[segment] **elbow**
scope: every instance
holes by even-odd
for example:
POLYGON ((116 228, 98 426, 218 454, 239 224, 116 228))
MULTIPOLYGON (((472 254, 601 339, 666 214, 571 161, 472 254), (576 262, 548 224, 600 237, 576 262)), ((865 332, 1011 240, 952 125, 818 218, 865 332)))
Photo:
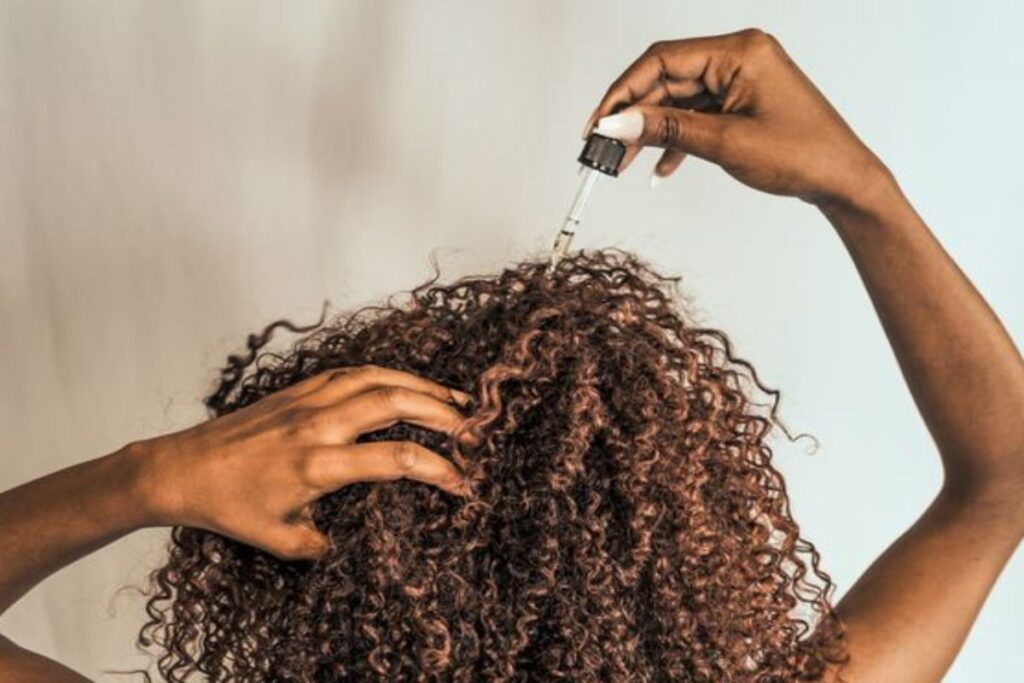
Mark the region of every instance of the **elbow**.
MULTIPOLYGON (((1011 459, 1005 460, 1012 465, 981 475, 947 471, 940 495, 960 507, 982 513, 994 524, 1017 533, 1020 538, 1024 539, 1024 452, 1016 452, 1011 459)), ((1022 446, 1018 451, 1024 451, 1022 446)))

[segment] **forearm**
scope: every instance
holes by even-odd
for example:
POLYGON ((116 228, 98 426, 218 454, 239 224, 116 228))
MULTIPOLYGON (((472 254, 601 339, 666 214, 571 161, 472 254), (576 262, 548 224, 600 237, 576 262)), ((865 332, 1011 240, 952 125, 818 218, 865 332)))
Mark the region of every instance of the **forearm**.
MULTIPOLYGON (((130 448, 68 468, 0 494, 0 535, 4 540, 3 558, 0 562, 0 614, 35 585, 60 568, 136 529, 154 523, 142 493, 141 454, 130 448)), ((0 680, 83 680, 62 666, 19 648, 0 636, 0 680)))
POLYGON ((0 532, 5 540, 4 560, 0 565, 0 613, 43 578, 73 561, 150 522, 140 490, 140 457, 123 449, 112 454, 73 466, 0 494, 0 532))
POLYGON ((971 491, 1001 488, 1017 498, 1024 510, 1024 368, 1020 354, 994 313, 942 247, 887 173, 880 173, 876 181, 856 201, 822 208, 852 257, 877 312, 915 402, 943 457, 947 488, 971 491))

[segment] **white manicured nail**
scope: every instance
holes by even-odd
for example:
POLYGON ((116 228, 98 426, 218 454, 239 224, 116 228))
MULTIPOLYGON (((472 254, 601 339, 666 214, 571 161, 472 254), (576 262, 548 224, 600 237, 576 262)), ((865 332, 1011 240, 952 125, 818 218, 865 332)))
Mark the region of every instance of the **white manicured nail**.
POLYGON ((634 109, 630 109, 615 115, 607 116, 600 119, 597 124, 596 132, 607 137, 625 141, 633 141, 640 137, 644 128, 644 117, 641 111, 634 109))
POLYGON ((651 174, 649 181, 649 186, 652 190, 656 188, 664 179, 662 176, 658 175, 656 171, 651 174))

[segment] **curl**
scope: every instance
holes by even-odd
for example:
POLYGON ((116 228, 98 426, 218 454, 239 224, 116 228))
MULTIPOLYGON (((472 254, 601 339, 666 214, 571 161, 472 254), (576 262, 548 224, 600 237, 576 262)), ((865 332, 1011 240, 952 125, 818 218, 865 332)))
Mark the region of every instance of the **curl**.
MULTIPOLYGON (((677 278, 664 278, 628 252, 605 250, 575 254, 549 272, 546 261, 526 262, 499 273, 440 283, 439 272, 405 297, 303 328, 281 320, 248 339, 246 355, 232 356, 206 403, 214 416, 229 413, 326 369, 369 363, 406 370, 471 393, 472 425, 484 436, 480 447, 451 452, 472 482, 475 497, 462 501, 409 481, 349 486, 316 502, 313 521, 332 541, 329 553, 315 563, 289 563, 217 535, 193 529, 174 529, 167 562, 151 576, 152 591, 139 643, 155 653, 157 670, 167 681, 298 681, 385 680, 506 681, 528 679, 769 682, 821 680, 827 667, 846 661, 845 632, 829 600, 834 585, 791 514, 785 485, 766 440, 776 426, 793 439, 777 417, 780 394, 763 383, 750 363, 736 356, 724 332, 695 325, 683 309, 677 278), (284 353, 265 349, 279 327, 304 334, 284 353)), ((408 438, 443 451, 440 435, 399 424, 369 438, 408 438)))

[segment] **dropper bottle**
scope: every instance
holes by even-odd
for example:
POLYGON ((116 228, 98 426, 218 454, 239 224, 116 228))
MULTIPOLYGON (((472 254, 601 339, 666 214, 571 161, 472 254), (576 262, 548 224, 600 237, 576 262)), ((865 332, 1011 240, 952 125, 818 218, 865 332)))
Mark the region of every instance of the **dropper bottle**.
POLYGON ((606 137, 593 132, 587 139, 583 149, 578 158, 581 165, 582 179, 571 207, 552 247, 550 266, 552 270, 567 253, 580 222, 580 215, 601 173, 615 178, 625 153, 625 145, 621 141, 606 137))

